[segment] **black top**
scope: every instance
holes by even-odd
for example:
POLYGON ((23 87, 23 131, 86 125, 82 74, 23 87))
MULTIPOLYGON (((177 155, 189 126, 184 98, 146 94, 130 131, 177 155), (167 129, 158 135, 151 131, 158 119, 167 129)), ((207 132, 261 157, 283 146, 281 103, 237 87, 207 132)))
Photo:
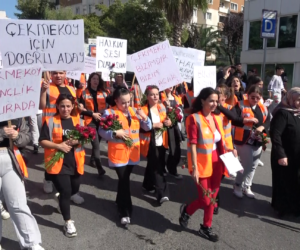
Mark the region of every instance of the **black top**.
MULTIPOLYGON (((22 118, 17 119, 11 120, 12 126, 14 125, 16 126, 15 130, 16 130, 20 127, 22 122, 22 118)), ((9 147, 9 138, 4 138, 3 141, 0 142, 0 147, 9 147)), ((4 122, 0 122, 0 126, 1 128, 3 127, 7 127, 8 125, 8 121, 2 121, 4 122)))
MULTIPOLYGON (((62 168, 59 174, 72 175, 74 175, 77 171, 75 158, 74 153, 74 148, 72 148, 72 150, 64 155, 63 164, 62 168)), ((67 118, 69 119, 61 119, 61 122, 63 134, 63 141, 67 141, 66 136, 67 132, 74 129, 75 128, 73 124, 72 118, 67 118)), ((39 141, 46 140, 50 141, 49 128, 46 122, 44 122, 44 123, 41 130, 39 141)))
POLYGON ((72 95, 69 89, 66 87, 57 86, 60 94, 67 94, 72 95))

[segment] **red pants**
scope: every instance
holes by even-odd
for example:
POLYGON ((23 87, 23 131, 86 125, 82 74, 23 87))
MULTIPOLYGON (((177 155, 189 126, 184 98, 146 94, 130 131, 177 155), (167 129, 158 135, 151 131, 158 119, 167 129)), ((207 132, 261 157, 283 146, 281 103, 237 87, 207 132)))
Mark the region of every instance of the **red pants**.
MULTIPOLYGON (((217 150, 212 151, 213 171, 212 176, 211 176, 207 178, 199 178, 199 181, 203 187, 207 190, 216 191, 213 195, 211 195, 212 198, 216 198, 217 194, 218 194, 222 178, 222 176, 224 172, 224 166, 217 152, 217 150)), ((191 203, 186 207, 186 210, 187 214, 192 215, 199 209, 203 209, 204 211, 203 226, 207 227, 211 227, 213 216, 214 209, 215 205, 211 204, 211 200, 207 197, 203 195, 203 189, 197 183, 197 188, 199 196, 199 198, 191 203)))

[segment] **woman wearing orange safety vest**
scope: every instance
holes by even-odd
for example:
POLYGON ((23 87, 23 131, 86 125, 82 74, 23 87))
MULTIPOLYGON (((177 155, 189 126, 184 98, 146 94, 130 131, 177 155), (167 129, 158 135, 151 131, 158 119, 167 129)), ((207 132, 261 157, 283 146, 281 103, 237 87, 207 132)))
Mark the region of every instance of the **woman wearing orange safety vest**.
POLYGON ((193 80, 192 78, 191 84, 189 84, 187 93, 183 96, 182 101, 182 103, 184 107, 184 116, 187 117, 190 113, 191 115, 192 105, 195 99, 194 97, 193 84, 193 80))
POLYGON ((76 93, 76 97, 79 98, 81 97, 82 93, 86 88, 87 87, 86 84, 86 79, 85 74, 82 73, 80 77, 80 78, 79 82, 78 80, 75 81, 76 93))
MULTIPOLYGON (((20 245, 22 249, 34 249, 41 250, 45 249, 39 245, 41 242, 41 235, 37 223, 30 210, 27 204, 27 201, 25 189, 23 182, 24 177, 28 177, 27 167, 19 149, 24 148, 31 142, 31 136, 27 125, 25 119, 17 119, 11 120, 12 126, 8 127, 8 121, 4 121, 0 122, 0 178, 1 182, 0 187, 6 202, 7 208, 13 221, 20 245), (11 147, 9 138, 11 138, 11 147)), ((0 222, 0 240, 2 235, 2 222, 0 222)))
POLYGON ((130 106, 130 93, 128 89, 123 87, 117 87, 114 92, 112 97, 114 101, 112 108, 106 110, 102 116, 104 119, 110 115, 115 115, 120 123, 122 124, 122 129, 116 131, 106 130, 99 128, 99 133, 102 138, 108 141, 108 163, 110 167, 115 169, 119 179, 117 195, 116 201, 121 219, 121 224, 125 225, 130 224, 130 220, 132 212, 132 204, 130 190, 130 175, 134 166, 140 163, 140 144, 139 133, 140 127, 146 131, 150 130, 152 127, 150 119, 147 117, 141 109, 136 109, 130 106), (130 147, 125 144, 124 140, 128 139, 131 138, 133 145, 130 147))
POLYGON ((262 97, 262 91, 260 87, 254 85, 247 91, 248 100, 244 100, 240 101, 229 111, 223 108, 219 107, 220 111, 226 115, 228 119, 232 119, 232 124, 235 126, 233 139, 239 155, 242 165, 244 169, 243 173, 238 172, 235 182, 234 189, 234 194, 241 199, 243 197, 243 193, 250 198, 254 198, 254 194, 251 190, 252 181, 262 152, 262 144, 260 134, 264 133, 268 130, 270 122, 270 117, 266 108, 260 101, 262 97))
POLYGON ((133 98, 134 107, 136 108, 140 108, 141 106, 142 92, 139 85, 137 81, 137 79, 135 79, 135 83, 133 85, 131 89, 133 89, 132 91, 134 100, 133 98))
POLYGON ((165 126, 167 127, 171 126, 171 121, 167 118, 166 109, 164 105, 158 103, 159 101, 159 90, 157 86, 153 85, 151 86, 147 86, 145 93, 147 97, 147 104, 141 108, 152 122, 152 130, 148 132, 142 130, 140 134, 141 146, 141 154, 145 157, 147 157, 147 164, 144 176, 143 187, 144 190, 151 193, 156 193, 157 201, 161 204, 164 202, 169 200, 169 195, 168 186, 164 175, 165 167, 165 159, 166 151, 168 148, 168 131, 158 131, 165 126))
POLYGON ((186 121, 188 136, 188 142, 187 147, 188 155, 188 167, 197 184, 199 198, 188 205, 181 205, 181 215, 179 219, 181 226, 186 228, 188 224, 190 216, 194 214, 199 209, 204 209, 204 217, 203 222, 198 233, 209 240, 215 242, 219 239, 218 235, 213 232, 211 226, 213 217, 214 207, 212 200, 216 198, 219 190, 222 177, 224 174, 228 176, 224 166, 219 156, 227 151, 233 151, 236 156, 236 152, 231 148, 227 148, 225 144, 225 134, 223 128, 221 117, 213 114, 218 104, 218 92, 211 88, 203 88, 193 104, 193 114, 188 117, 186 121), (208 197, 203 193, 207 191, 209 192, 208 197))
POLYGON ((56 103, 57 107, 57 111, 55 115, 46 119, 45 123, 43 125, 40 137, 40 144, 44 149, 44 159, 45 165, 51 160, 51 156, 56 152, 61 151, 65 153, 63 158, 56 162, 55 165, 50 168, 46 169, 49 178, 53 183, 58 193, 55 195, 59 205, 59 209, 65 221, 64 228, 64 232, 67 237, 74 237, 78 235, 73 220, 71 220, 70 209, 70 200, 77 204, 81 204, 85 201, 78 193, 80 187, 81 177, 83 175, 84 171, 85 152, 83 147, 75 140, 66 139, 66 135, 68 131, 75 129, 76 125, 84 125, 82 120, 76 115, 74 115, 74 111, 75 99, 71 95, 61 94, 57 99, 56 103))
MULTIPOLYGON (((89 75, 88 83, 88 87, 82 93, 80 100, 80 104, 81 102, 86 110, 81 112, 84 117, 85 125, 94 128, 98 131, 99 123, 101 116, 108 107, 106 100, 106 97, 110 94, 106 88, 105 84, 98 73, 93 73, 89 75)), ((102 166, 100 156, 100 144, 101 138, 97 135, 92 142, 92 153, 90 161, 90 165, 97 168, 99 177, 105 174, 105 171, 102 166)))
MULTIPOLYGON (((40 109, 43 109, 42 123, 44 123, 46 119, 51 117, 56 114, 56 100, 60 94, 67 94, 72 95, 75 99, 76 93, 73 87, 68 86, 66 83, 66 71, 51 71, 51 80, 44 79, 41 90, 40 99, 40 109)), ((51 181, 47 179, 47 175, 45 171, 45 176, 43 188, 45 193, 53 193, 53 186, 51 181)))
MULTIPOLYGON (((180 144, 184 138, 181 133, 181 120, 177 125, 179 126, 173 126, 171 127, 167 130, 168 134, 169 149, 169 153, 167 161, 167 167, 169 174, 177 179, 182 179, 182 175, 178 174, 177 171, 177 167, 180 161, 181 157, 181 149, 180 144)), ((172 88, 165 89, 162 93, 161 91, 161 100, 164 105, 165 105, 166 109, 172 108, 176 108, 180 110, 180 114, 183 118, 182 108, 183 108, 181 100, 173 91, 174 87, 170 87, 172 88)))

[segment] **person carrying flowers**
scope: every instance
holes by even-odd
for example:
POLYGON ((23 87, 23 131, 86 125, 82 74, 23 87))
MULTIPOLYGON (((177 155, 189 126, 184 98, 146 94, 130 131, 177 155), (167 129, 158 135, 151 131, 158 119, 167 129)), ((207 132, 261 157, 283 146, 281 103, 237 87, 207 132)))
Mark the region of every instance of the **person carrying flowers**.
POLYGON ((130 190, 130 175, 134 166, 140 163, 140 143, 139 132, 141 127, 144 131, 148 131, 153 127, 150 120, 141 109, 136 109, 130 106, 130 92, 127 88, 121 87, 117 87, 112 96, 114 103, 112 103, 112 108, 106 110, 100 120, 99 133, 102 138, 108 141, 108 161, 109 167, 114 168, 119 178, 116 202, 118 207, 119 214, 121 218, 121 224, 125 225, 130 224, 130 222, 132 211, 132 204, 130 190))
POLYGON ((39 141, 45 152, 45 156, 44 154, 46 171, 50 179, 53 183, 58 193, 55 196, 59 205, 59 209, 65 222, 64 227, 64 232, 67 237, 74 237, 78 235, 73 220, 71 220, 70 209, 70 200, 78 204, 84 203, 84 200, 78 193, 81 181, 81 177, 84 172, 85 152, 82 144, 84 140, 88 143, 91 134, 92 137, 96 135, 96 131, 88 128, 80 130, 83 125, 83 121, 78 116, 73 114, 75 102, 75 98, 67 94, 60 94, 57 99, 56 104, 56 114, 46 119, 45 123, 43 125, 39 141))

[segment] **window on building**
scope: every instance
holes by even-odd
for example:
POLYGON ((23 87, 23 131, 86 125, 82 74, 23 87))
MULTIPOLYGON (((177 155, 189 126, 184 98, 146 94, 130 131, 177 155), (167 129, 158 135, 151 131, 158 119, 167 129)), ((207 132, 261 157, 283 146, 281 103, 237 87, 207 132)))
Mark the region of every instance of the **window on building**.
POLYGON ((208 0, 208 4, 213 4, 213 0, 208 0))
POLYGON ((88 6, 89 12, 90 15, 93 11, 93 5, 90 5, 88 6))
POLYGON ((296 15, 291 16, 281 17, 280 20, 279 32, 278 41, 278 48, 286 48, 295 47, 296 43, 297 25, 298 16, 296 15))
POLYGON ((226 16, 219 16, 219 22, 220 22, 224 23, 227 18, 226 16))
POLYGON ((249 50, 254 50, 263 49, 263 41, 260 36, 261 25, 261 21, 253 21, 255 22, 250 22, 249 42, 249 50))
POLYGON ((205 15, 205 19, 207 20, 211 20, 212 18, 212 13, 208 12, 206 12, 205 15))
POLYGON ((241 6, 241 12, 244 12, 244 6, 241 6))
POLYGON ((76 7, 76 14, 79 15, 80 13, 80 7, 76 7))
POLYGON ((230 9, 231 7, 231 10, 237 11, 238 9, 238 5, 235 3, 231 3, 230 7, 231 5, 230 9))
POLYGON ((293 87, 292 84, 293 80, 294 68, 294 64, 280 64, 284 69, 284 73, 286 76, 288 81, 285 87, 286 88, 289 90, 289 89, 293 87))
POLYGON ((197 9, 194 9, 193 12, 193 17, 197 17, 197 9))

